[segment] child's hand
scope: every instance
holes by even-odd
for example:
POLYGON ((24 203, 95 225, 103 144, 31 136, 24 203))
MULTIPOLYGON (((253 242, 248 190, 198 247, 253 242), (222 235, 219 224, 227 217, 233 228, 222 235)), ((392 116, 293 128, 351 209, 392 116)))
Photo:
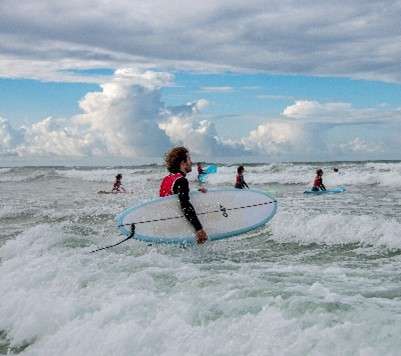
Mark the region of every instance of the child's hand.
POLYGON ((199 187, 199 191, 203 193, 207 193, 207 189, 205 187, 201 187, 200 189, 199 187))

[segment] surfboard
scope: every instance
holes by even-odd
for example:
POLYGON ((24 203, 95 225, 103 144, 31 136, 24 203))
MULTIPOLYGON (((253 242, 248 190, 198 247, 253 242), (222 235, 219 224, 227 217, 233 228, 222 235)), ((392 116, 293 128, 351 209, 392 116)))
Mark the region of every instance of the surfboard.
POLYGON ((97 194, 129 194, 133 192, 115 191, 98 191, 97 194))
MULTIPOLYGON (((206 193, 196 192, 190 192, 190 198, 199 219, 208 235, 209 241, 223 239, 242 234, 262 226, 270 221, 276 213, 277 207, 277 201, 265 192, 254 190, 242 190, 229 188, 225 189, 210 190, 206 193)), ((168 197, 160 198, 128 208, 116 217, 117 225, 122 234, 128 236, 130 232, 130 224, 135 223, 135 239, 155 243, 169 243, 188 244, 196 242, 193 227, 183 215, 177 195, 173 195, 168 197)))
POLYGON ((198 178, 199 182, 204 183, 205 183, 209 174, 213 174, 217 172, 217 166, 215 165, 209 165, 204 171, 205 173, 199 175, 198 178))
POLYGON ((337 188, 328 189, 324 191, 325 190, 314 191, 310 189, 311 190, 308 190, 304 191, 304 194, 312 194, 317 195, 328 194, 332 194, 341 193, 346 191, 346 189, 342 187, 335 187, 337 188))

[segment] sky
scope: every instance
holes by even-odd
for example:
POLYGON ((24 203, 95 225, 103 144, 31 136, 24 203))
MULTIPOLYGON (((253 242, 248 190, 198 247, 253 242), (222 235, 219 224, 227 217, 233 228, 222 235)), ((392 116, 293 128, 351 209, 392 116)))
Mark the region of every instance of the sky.
POLYGON ((58 159, 66 162, 78 159, 105 162, 161 157, 173 145, 186 145, 196 157, 208 159, 219 157, 236 157, 240 160, 287 161, 401 159, 401 25, 401 1, 350 1, 346 3, 284 0, 206 1, 199 3, 160 1, 61 1, 1 0, 0 5, 0 162, 53 162, 58 159))

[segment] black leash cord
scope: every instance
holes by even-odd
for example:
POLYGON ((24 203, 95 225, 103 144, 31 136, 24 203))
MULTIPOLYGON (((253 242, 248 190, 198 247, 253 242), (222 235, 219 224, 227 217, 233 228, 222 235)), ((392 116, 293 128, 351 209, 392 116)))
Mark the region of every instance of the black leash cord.
POLYGON ((99 251, 114 247, 121 244, 126 241, 134 237, 135 233, 135 223, 133 223, 128 225, 131 225, 131 230, 130 235, 126 238, 122 240, 115 244, 107 246, 91 251, 90 252, 90 253, 94 253, 99 251))

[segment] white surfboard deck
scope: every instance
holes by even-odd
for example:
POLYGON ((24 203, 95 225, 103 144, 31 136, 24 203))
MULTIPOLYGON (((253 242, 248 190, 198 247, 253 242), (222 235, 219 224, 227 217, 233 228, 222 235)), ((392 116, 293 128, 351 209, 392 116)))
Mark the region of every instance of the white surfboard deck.
MULTIPOLYGON (((206 193, 196 192, 190 192, 190 198, 199 219, 208 235, 209 241, 217 240, 232 237, 255 229, 269 222, 277 211, 277 201, 266 193, 258 190, 243 190, 231 188, 225 189, 210 190, 206 193)), ((135 238, 142 241, 160 243, 195 243, 195 235, 193 227, 183 215, 177 195, 173 195, 168 197, 155 199, 127 209, 117 216, 116 220, 119 230, 127 237, 130 233, 130 224, 135 223, 135 238)))

